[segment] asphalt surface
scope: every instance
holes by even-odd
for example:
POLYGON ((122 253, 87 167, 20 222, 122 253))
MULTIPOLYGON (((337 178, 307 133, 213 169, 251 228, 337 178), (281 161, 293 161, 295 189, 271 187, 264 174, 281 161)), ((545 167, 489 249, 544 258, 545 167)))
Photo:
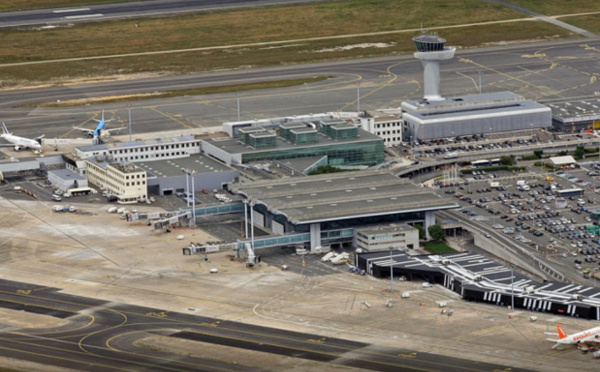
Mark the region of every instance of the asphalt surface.
MULTIPOLYGON (((0 280, 0 307, 55 317, 69 320, 67 325, 53 329, 30 329, 0 328, 0 355, 54 366, 92 371, 221 371, 225 370, 246 371, 256 371, 256 367, 250 367, 218 361, 207 356, 201 359, 171 354, 165 351, 143 349, 133 345, 134 340, 152 335, 159 335, 263 352, 338 365, 377 371, 484 371, 501 370, 500 366, 426 353, 417 353, 411 350, 391 348, 347 340, 322 337, 310 334, 256 326, 206 317, 165 311, 158 309, 104 301, 61 293, 59 289, 50 287, 40 287, 24 283, 0 280)), ((513 367, 512 371, 524 371, 513 367)))
MULTIPOLYGON (((0 92, 0 117, 16 135, 35 136, 45 134, 47 138, 75 138, 82 135, 71 126, 94 127, 91 117, 99 117, 103 108, 108 116, 117 118, 108 125, 120 126, 128 124, 127 102, 63 108, 30 108, 23 105, 64 100, 164 91, 316 76, 333 76, 328 80, 297 87, 241 92, 239 96, 242 120, 335 111, 356 111, 357 83, 360 83, 361 109, 398 108, 403 100, 420 98, 422 94, 422 64, 411 56, 390 57, 255 69, 213 72, 189 75, 114 81, 101 83, 5 90, 0 92)), ((441 64, 441 93, 448 97, 476 93, 477 89, 471 80, 455 73, 457 71, 474 78, 482 71, 483 92, 512 90, 530 99, 548 102, 572 99, 600 97, 600 89, 594 78, 600 73, 597 62, 600 52, 600 41, 577 40, 573 41, 471 50, 458 50, 454 59, 441 64)), ((224 122, 237 120, 237 95, 233 93, 137 101, 131 101, 133 134, 182 129, 196 129, 199 133, 219 126, 224 122)))
POLYGON ((19 27, 63 25, 63 24, 113 20, 121 19, 150 17, 225 10, 230 10, 253 7, 313 2, 318 0, 204 0, 200 1, 192 0, 169 1, 165 0, 150 1, 110 4, 75 6, 71 7, 40 9, 24 11, 0 12, 0 28, 12 28, 19 27))

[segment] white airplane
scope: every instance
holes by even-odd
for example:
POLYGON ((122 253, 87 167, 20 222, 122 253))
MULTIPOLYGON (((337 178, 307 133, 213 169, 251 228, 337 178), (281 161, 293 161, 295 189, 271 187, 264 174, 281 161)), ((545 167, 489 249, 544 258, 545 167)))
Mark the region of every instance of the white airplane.
POLYGON ((105 120, 104 115, 104 110, 102 110, 102 116, 100 120, 96 119, 91 119, 99 123, 98 124, 95 129, 91 129, 76 127, 75 126, 72 128, 80 130, 88 134, 91 138, 96 138, 100 137, 104 135, 110 134, 111 131, 115 131, 120 130, 126 128, 124 127, 109 129, 104 129, 107 123, 115 119, 114 118, 108 119, 110 120, 105 120))
POLYGON ((577 333, 570 335, 570 336, 565 333, 561 325, 557 325, 559 339, 551 339, 547 338, 546 341, 551 341, 557 343, 551 348, 556 349, 560 346, 567 345, 576 345, 581 348, 582 347, 586 349, 589 347, 587 343, 600 343, 600 327, 593 328, 577 333))
POLYGON ((19 151, 23 148, 28 148, 32 149, 35 153, 39 153, 41 150, 41 139, 44 135, 37 137, 34 139, 30 139, 14 135, 8 131, 6 126, 4 122, 1 122, 3 134, 0 134, 0 138, 2 138, 7 141, 11 143, 10 145, 6 144, 1 144, 0 146, 7 146, 14 147, 14 151, 19 151))

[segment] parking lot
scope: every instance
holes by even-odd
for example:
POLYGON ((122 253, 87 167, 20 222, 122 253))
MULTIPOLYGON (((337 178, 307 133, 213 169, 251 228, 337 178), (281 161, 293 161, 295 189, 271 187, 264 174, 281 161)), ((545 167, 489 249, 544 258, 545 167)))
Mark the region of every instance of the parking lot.
POLYGON ((592 279, 593 274, 600 269, 600 240, 598 223, 589 211, 599 207, 598 191, 595 186, 600 173, 600 162, 583 162, 575 169, 561 170, 550 173, 527 162, 525 171, 521 173, 503 171, 487 172, 483 170, 475 170, 472 175, 465 174, 458 186, 441 188, 438 192, 445 197, 453 197, 461 206, 459 212, 491 228, 498 234, 509 236, 528 250, 544 255, 564 270, 576 271, 581 276, 592 279))

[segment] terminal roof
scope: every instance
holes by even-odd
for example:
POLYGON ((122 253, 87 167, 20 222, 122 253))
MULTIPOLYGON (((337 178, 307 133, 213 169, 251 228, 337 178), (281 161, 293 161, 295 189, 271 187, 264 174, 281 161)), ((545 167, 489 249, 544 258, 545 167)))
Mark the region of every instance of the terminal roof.
POLYGON ((252 203, 264 204, 271 213, 283 215, 293 224, 302 224, 395 214, 456 208, 457 204, 445 200, 426 188, 418 187, 407 180, 394 177, 390 172, 362 171, 360 172, 346 172, 305 177, 262 181, 232 185, 229 187, 232 192, 243 195, 252 203))

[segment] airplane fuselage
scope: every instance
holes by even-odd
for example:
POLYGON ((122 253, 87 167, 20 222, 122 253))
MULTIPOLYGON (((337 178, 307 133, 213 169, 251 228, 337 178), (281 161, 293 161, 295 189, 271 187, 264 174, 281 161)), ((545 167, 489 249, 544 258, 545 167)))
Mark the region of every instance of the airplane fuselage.
POLYGON ((10 134, 0 134, 1 138, 15 145, 15 150, 18 151, 22 148, 28 148, 36 150, 41 150, 41 145, 38 141, 17 136, 10 134))
POLYGON ((573 343, 588 341, 592 340, 595 338, 600 341, 600 327, 597 327, 590 329, 574 334, 566 338, 572 338, 573 343))

